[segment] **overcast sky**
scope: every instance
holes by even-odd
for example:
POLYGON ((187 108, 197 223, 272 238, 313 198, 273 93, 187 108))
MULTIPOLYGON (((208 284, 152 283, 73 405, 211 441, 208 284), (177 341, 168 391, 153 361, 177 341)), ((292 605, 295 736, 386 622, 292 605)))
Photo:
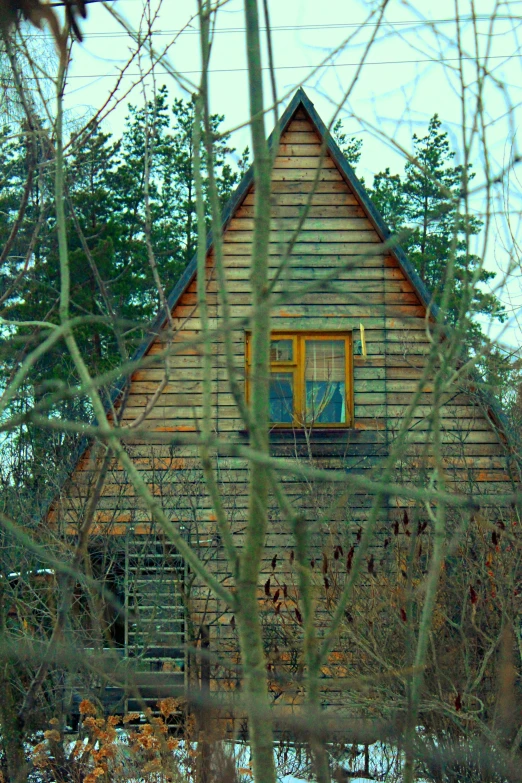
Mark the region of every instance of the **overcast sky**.
MULTIPOLYGON (((358 173, 371 181, 373 173, 388 167, 399 172, 404 164, 396 145, 411 151, 413 131, 424 135, 430 117, 437 111, 457 150, 462 149, 461 110, 456 70, 457 56, 454 0, 421 1, 413 4, 391 0, 379 31, 355 85, 340 112, 347 131, 364 139, 363 154, 358 173)), ((302 84, 327 123, 357 74, 357 66, 375 30, 376 17, 370 17, 374 4, 360 0, 270 0, 270 10, 278 95, 289 96, 302 84), (324 66, 314 70, 338 47, 339 51, 324 66)), ((488 24, 494 2, 477 0, 478 36, 475 41, 471 22, 463 22, 467 82, 475 81, 474 47, 490 52, 489 69, 496 78, 484 95, 493 168, 500 170, 511 153, 518 128, 518 110, 507 111, 522 102, 521 51, 519 33, 522 20, 522 2, 499 3, 493 31, 488 24)), ((85 44, 75 46, 66 97, 70 118, 85 118, 104 103, 115 85, 118 72, 132 50, 128 35, 104 7, 91 3, 87 21, 83 23, 85 44)), ((241 0, 229 0, 219 12, 211 63, 211 110, 225 115, 227 126, 233 128, 246 120, 248 103, 243 9, 241 0)), ((154 43, 159 52, 168 47, 168 59, 189 83, 197 84, 200 64, 196 21, 190 24, 196 3, 166 0, 154 21, 154 43)), ((120 134, 129 102, 138 103, 143 99, 142 87, 136 87, 105 120, 105 129, 120 134)), ((487 253, 487 265, 493 270, 507 261, 503 245, 511 243, 501 220, 487 253)), ((142 6, 140 0, 119 0, 111 5, 137 29, 142 6)), ((518 230, 520 183, 512 176, 510 211, 514 229, 518 230)), ((139 76, 140 66, 135 61, 121 82, 116 95, 122 97, 139 76)), ((178 84, 159 66, 156 71, 157 86, 167 83, 172 96, 184 95, 178 84)), ((505 295, 508 307, 517 307, 521 299, 519 281, 512 280, 505 295)), ((249 142, 248 129, 242 128, 234 134, 234 143, 240 151, 249 142)), ((470 17, 470 5, 461 0, 459 7, 463 20, 470 17)), ((519 341, 519 336, 510 331, 509 342, 519 341)), ((476 163, 480 178, 481 160, 477 157, 476 163)), ((266 72, 266 96, 270 95, 266 72)))
MULTIPOLYGON (((434 112, 458 135, 460 120, 459 98, 455 90, 456 49, 453 0, 423 1, 415 12, 405 2, 390 2, 384 23, 356 85, 341 113, 353 133, 363 130, 352 114, 408 146, 413 130, 423 131, 434 112), (437 33, 425 23, 425 19, 433 19, 437 33)), ((269 3, 279 95, 290 94, 302 83, 326 120, 350 86, 363 51, 375 30, 375 17, 368 22, 371 5, 357 0, 281 0, 269 3), (347 40, 341 52, 328 65, 311 74, 312 68, 347 40)), ((80 111, 97 107, 113 86, 119 68, 129 55, 129 37, 103 7, 90 4, 88 21, 83 24, 85 43, 75 48, 68 91, 69 105, 80 111)), ((220 10, 212 57, 211 93, 213 110, 224 114, 232 127, 246 119, 247 95, 243 9, 241 0, 231 0, 220 10)), ((196 22, 177 35, 189 22, 195 11, 195 3, 166 1, 154 24, 156 47, 160 50, 175 40, 169 51, 170 62, 196 85, 200 63, 196 22)), ((495 24, 494 37, 487 35, 492 2, 478 2, 478 11, 484 15, 479 24, 482 51, 489 43, 496 76, 509 86, 509 98, 513 103, 522 99, 521 61, 518 34, 520 22, 501 17, 495 24)), ((499 161, 503 159, 507 129, 499 118, 507 109, 501 91, 489 91, 487 111, 499 130, 492 126, 494 151, 499 161)), ((368 172, 394 161, 389 151, 367 141, 364 165, 368 172)), ((112 5, 137 29, 141 0, 121 0, 112 5)), ((126 109, 124 104, 110 119, 111 128, 118 132, 126 109)), ((173 93, 182 94, 178 86, 158 67, 158 83, 167 82, 173 93)), ((513 16, 517 8, 522 17, 522 2, 514 2, 499 17, 513 16)), ((467 24, 467 47, 472 55, 471 23, 467 24)), ((133 76, 124 77, 119 93, 132 84, 133 76)), ((470 16, 467 4, 461 3, 462 17, 470 16)), ((137 87, 130 99, 141 100, 137 87)), ((134 65, 129 72, 136 75, 140 69, 134 65)), ((470 60, 470 80, 474 65, 470 60)))

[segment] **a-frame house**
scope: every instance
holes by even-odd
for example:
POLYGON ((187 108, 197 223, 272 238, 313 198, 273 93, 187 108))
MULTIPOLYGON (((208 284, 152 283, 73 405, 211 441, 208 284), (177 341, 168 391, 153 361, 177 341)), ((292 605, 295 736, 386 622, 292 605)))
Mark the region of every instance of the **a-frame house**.
MULTIPOLYGON (((299 89, 282 117, 280 142, 272 177, 273 240, 270 246, 271 268, 274 272, 303 210, 308 210, 287 266, 274 289, 271 412, 273 454, 377 477, 419 383, 430 345, 427 311, 431 296, 404 255, 389 242, 390 233, 303 90, 299 89)), ((188 673, 185 641, 203 640, 214 657, 204 671, 215 687, 234 688, 239 678, 233 666, 236 647, 234 617, 194 579, 151 522, 150 514, 134 493, 120 465, 111 463, 100 492, 92 535, 93 558, 112 562, 111 585, 127 608, 125 619, 114 620, 113 633, 122 653, 138 662, 143 696, 154 700, 188 673)), ((194 259, 168 298, 172 322, 161 312, 136 357, 147 357, 147 366, 134 372, 117 396, 121 425, 136 423, 149 437, 126 438, 126 448, 156 497, 219 579, 228 581, 228 568, 195 448, 175 444, 177 434, 197 432, 200 420, 202 371, 194 259)), ((462 487, 473 494, 509 494, 516 482, 505 437, 496 414, 462 378, 446 395, 441 413, 448 488, 462 487)), ((353 488, 335 505, 331 489, 289 479, 286 486, 293 502, 307 514, 317 516, 331 505, 334 510, 315 535, 318 580, 325 598, 319 612, 328 612, 333 580, 328 571, 349 556, 372 503, 371 493, 353 488)), ((298 601, 291 538, 274 501, 259 597, 266 605, 267 650, 278 650, 285 664, 292 665, 292 633, 299 633, 298 601)), ((244 378, 248 371, 249 262, 255 197, 251 170, 237 189, 225 214, 223 245, 230 306, 237 325, 233 333, 236 363, 244 378)), ((222 314, 210 245, 207 258, 208 311, 216 336, 213 346, 213 426, 217 437, 245 441, 244 427, 228 385, 223 342, 219 332, 222 314)), ((49 520, 65 535, 76 534, 97 481, 96 453, 89 445, 49 512, 49 520)), ((216 472, 237 541, 240 545, 246 510, 247 465, 242 459, 216 455, 216 472)), ((429 463, 429 416, 433 390, 427 378, 407 437, 409 476, 429 463)), ((372 563, 386 566, 386 536, 403 516, 405 501, 386 499, 380 509, 372 563)))

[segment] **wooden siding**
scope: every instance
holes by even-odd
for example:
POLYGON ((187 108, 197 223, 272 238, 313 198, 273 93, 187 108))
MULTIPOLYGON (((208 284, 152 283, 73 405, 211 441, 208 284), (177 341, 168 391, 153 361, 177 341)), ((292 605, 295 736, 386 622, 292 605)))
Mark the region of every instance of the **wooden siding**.
MULTIPOLYGON (((272 324, 274 330, 353 330, 357 340, 360 323, 365 326, 368 357, 354 356, 354 429, 333 433, 325 430, 312 433, 313 462, 326 467, 340 467, 362 475, 378 475, 404 413, 415 392, 430 345, 426 333, 425 308, 394 257, 386 250, 355 194, 329 156, 321 162, 321 142, 310 120, 301 108, 283 134, 273 173, 270 267, 275 270, 309 196, 320 163, 318 184, 288 267, 277 284, 272 324)), ((213 571, 228 583, 229 574, 195 452, 188 448, 171 448, 153 434, 196 431, 202 400, 196 282, 191 282, 172 313, 176 333, 167 362, 170 377, 159 399, 141 426, 150 432, 151 442, 129 442, 128 449, 156 497, 160 498, 170 517, 182 523, 188 539, 200 548, 213 571)), ((513 482, 504 444, 479 404, 463 389, 455 388, 448 396, 441 414, 448 486, 478 493, 510 492, 513 482)), ((311 488, 289 477, 284 483, 292 500, 314 520, 331 505, 331 510, 314 537, 317 550, 342 545, 344 553, 351 547, 372 503, 372 497, 362 490, 346 493, 336 507, 331 504, 340 491, 328 485, 311 488)), ((250 311, 249 277, 255 194, 250 190, 230 221, 223 240, 231 310, 238 323, 232 334, 239 373, 244 371, 244 331, 250 311)), ((277 590, 280 596, 278 612, 294 617, 298 600, 290 535, 273 502, 259 598, 273 608, 277 590)), ((128 530, 148 532, 151 518, 131 487, 121 466, 114 464, 101 494, 95 531, 123 535, 128 530)), ((213 345, 213 424, 217 435, 242 441, 243 426, 227 382, 222 335, 218 334, 213 345)), ((215 464, 238 545, 241 541, 247 506, 247 466, 242 460, 218 456, 215 464)), ((190 596, 195 619, 211 626, 211 648, 235 661, 235 633, 228 610, 199 589, 190 596)), ((50 515, 72 533, 86 504, 92 481, 92 466, 86 454, 50 515)), ((430 464, 425 449, 433 386, 427 380, 409 434, 408 470, 415 481, 415 472, 430 464)), ((132 423, 142 412, 164 376, 163 363, 134 373, 121 419, 123 425, 132 423)), ((397 516, 402 517, 406 502, 393 500, 384 504, 379 515, 379 527, 373 550, 380 565, 387 563, 382 543, 397 516)), ((305 458, 310 454, 301 434, 274 431, 271 436, 274 455, 305 458)), ((220 330, 222 314, 211 252, 206 266, 210 325, 220 330)), ((151 356, 163 352, 170 342, 166 330, 149 349, 151 356)), ((223 669, 215 671, 215 683, 230 676, 223 669)), ((327 612, 327 595, 319 609, 327 612)))

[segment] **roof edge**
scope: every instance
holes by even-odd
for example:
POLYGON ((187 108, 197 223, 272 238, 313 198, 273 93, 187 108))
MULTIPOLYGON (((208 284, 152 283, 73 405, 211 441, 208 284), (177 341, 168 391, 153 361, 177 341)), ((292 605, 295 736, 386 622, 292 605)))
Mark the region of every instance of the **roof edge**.
MULTIPOLYGON (((340 149, 332 135, 303 89, 299 88, 303 105, 319 134, 326 142, 327 149, 346 180, 352 188, 373 222, 376 230, 383 241, 388 242, 393 239, 393 235, 376 207, 371 200, 365 188, 357 176, 354 170, 340 149)), ((391 243, 389 251, 396 259, 401 269, 418 294, 423 304, 436 316, 439 309, 433 300, 432 294, 421 279, 415 268, 399 245, 391 243)))

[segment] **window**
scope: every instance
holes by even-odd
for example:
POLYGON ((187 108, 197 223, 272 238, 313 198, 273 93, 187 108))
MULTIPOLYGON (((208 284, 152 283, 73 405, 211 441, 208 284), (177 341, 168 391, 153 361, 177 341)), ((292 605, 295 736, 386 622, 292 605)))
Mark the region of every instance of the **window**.
MULTIPOLYGON (((273 332, 271 338, 270 363, 270 421, 276 426, 348 427, 352 425, 351 386, 352 368, 351 334, 336 332, 273 332)), ((247 397, 252 380, 250 367, 251 357, 250 334, 246 333, 247 397)))

